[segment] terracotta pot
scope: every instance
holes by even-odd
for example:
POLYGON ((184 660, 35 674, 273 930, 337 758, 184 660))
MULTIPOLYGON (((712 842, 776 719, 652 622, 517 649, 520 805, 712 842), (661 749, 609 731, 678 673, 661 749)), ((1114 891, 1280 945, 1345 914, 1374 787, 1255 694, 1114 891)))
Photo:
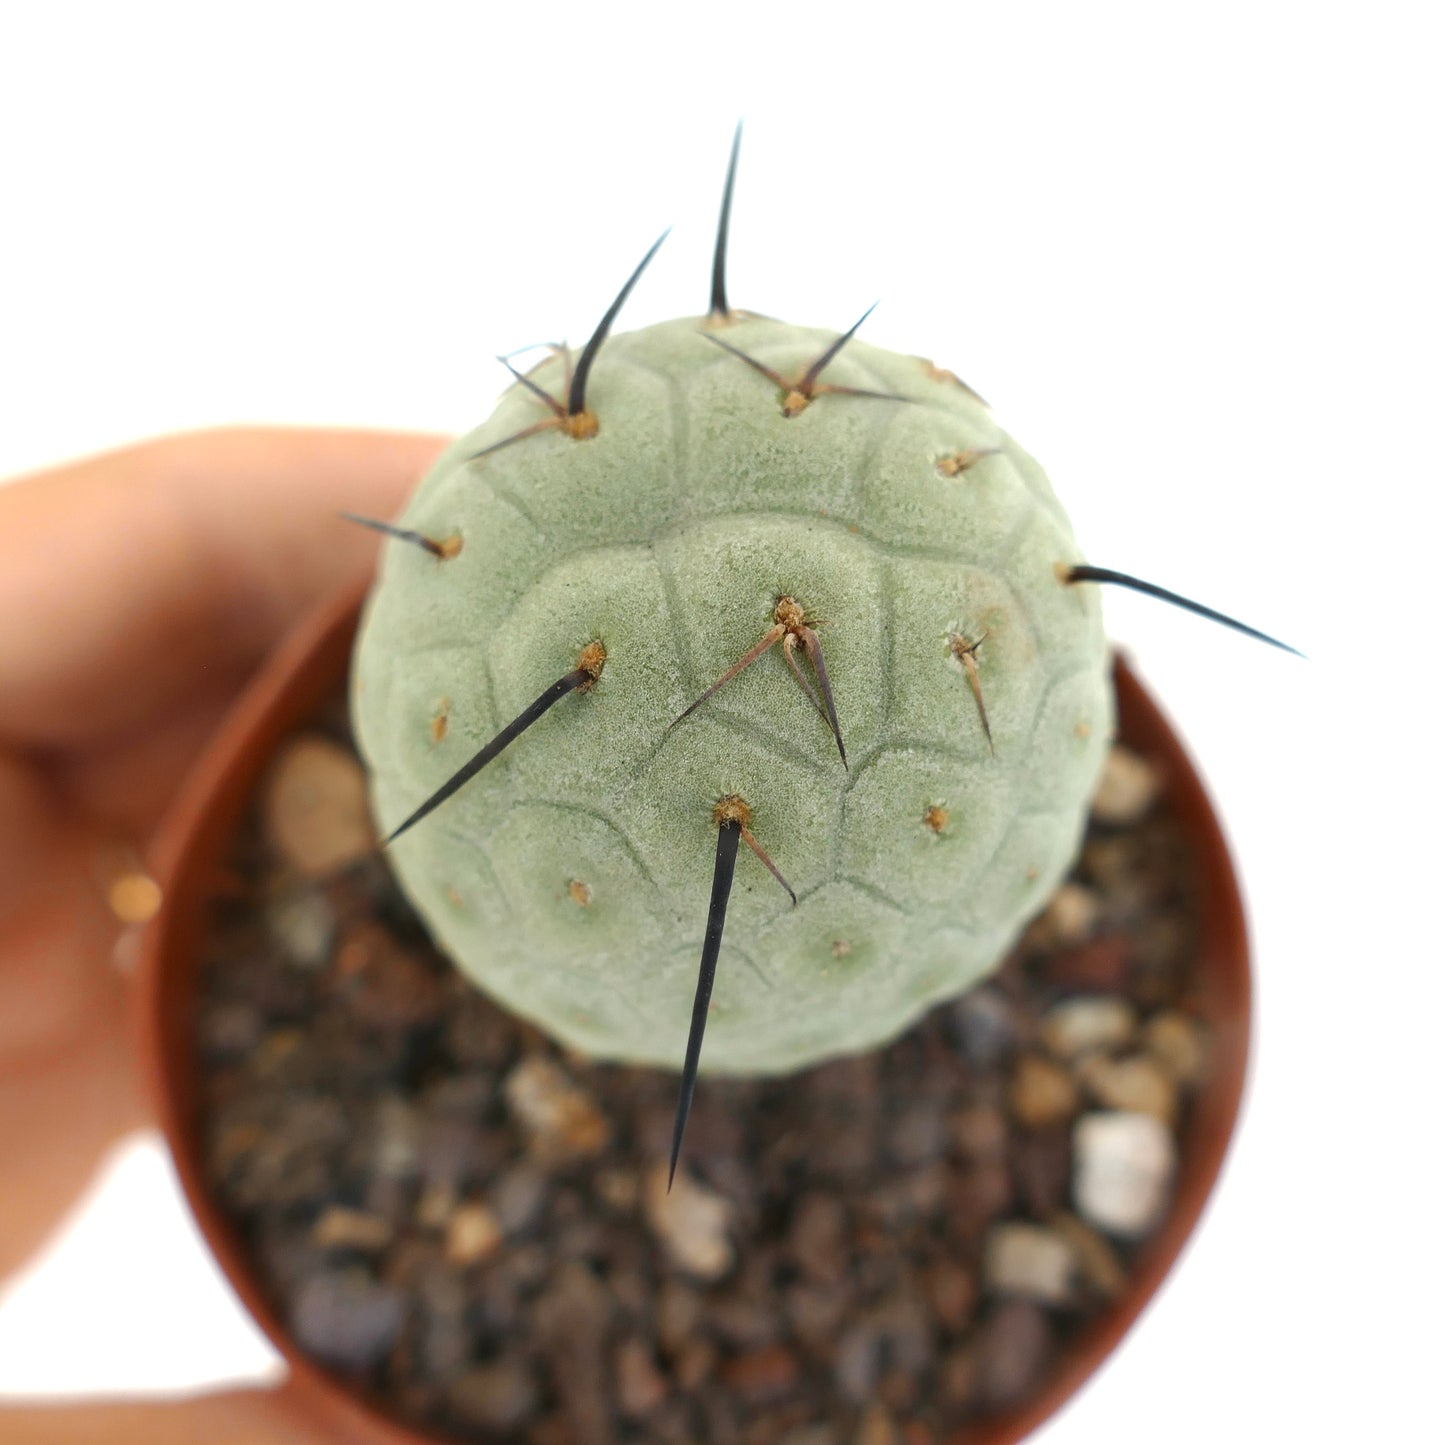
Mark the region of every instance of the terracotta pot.
MULTIPOLYGON (((364 1402, 298 1352, 252 1275, 234 1230, 207 1190, 203 1173, 194 1028, 199 947, 206 921, 208 895, 245 806, 278 743, 329 696, 346 670, 363 593, 356 590, 324 605, 280 648, 250 687, 181 792, 163 834, 156 861, 165 903, 145 935, 141 970, 142 1046, 158 1121, 168 1141, 189 1206, 230 1282, 292 1371, 287 1394, 299 1413, 355 1445, 428 1445, 430 1440, 364 1402)), ((1023 1407, 983 1422, 969 1438, 977 1445, 1007 1445, 1020 1440, 1067 1401, 1116 1347, 1168 1273, 1198 1219, 1220 1169, 1235 1124, 1245 1076, 1250 1026, 1250 963, 1240 895, 1226 845, 1201 783, 1175 734, 1122 659, 1116 662, 1120 739, 1165 764, 1168 802, 1192 837, 1201 868, 1202 961, 1199 1006, 1213 1033, 1212 1076, 1195 1101, 1171 1211, 1145 1251, 1126 1292, 1066 1350, 1046 1389, 1023 1407)))

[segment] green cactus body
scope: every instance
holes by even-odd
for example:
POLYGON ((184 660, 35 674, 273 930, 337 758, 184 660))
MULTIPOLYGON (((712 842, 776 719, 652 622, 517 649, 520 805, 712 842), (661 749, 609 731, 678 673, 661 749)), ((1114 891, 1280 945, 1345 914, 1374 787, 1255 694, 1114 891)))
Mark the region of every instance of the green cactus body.
MULTIPOLYGON (((747 850, 740 854, 701 1062, 707 1072, 781 1072, 888 1040, 933 1003, 965 990, 993 967, 1072 861, 1114 718, 1097 589, 1062 585, 1057 567, 1080 560, 1067 520, 1042 472, 967 389, 922 361, 852 341, 825 367, 822 382, 906 399, 821 390, 791 415, 771 380, 703 335, 711 323, 690 318, 615 336, 600 349, 587 388, 597 434, 579 438, 554 425, 474 461, 468 458, 549 416, 536 394, 514 384, 487 422, 452 447, 420 486, 401 520, 422 535, 460 538, 455 556, 389 546, 357 645, 352 707, 382 826, 394 827, 596 641, 607 651, 596 685, 574 692, 390 851, 395 870, 441 946, 490 994, 567 1044, 596 1057, 680 1066, 718 836, 712 805, 724 794, 746 799, 752 832, 797 892, 797 908, 747 850), (849 761, 775 646, 679 723, 679 714, 766 634, 785 595, 815 618, 849 761)), ((712 335, 786 378, 802 374, 837 336, 742 314, 712 335)), ((552 356, 530 379, 562 395, 563 359, 552 356)))

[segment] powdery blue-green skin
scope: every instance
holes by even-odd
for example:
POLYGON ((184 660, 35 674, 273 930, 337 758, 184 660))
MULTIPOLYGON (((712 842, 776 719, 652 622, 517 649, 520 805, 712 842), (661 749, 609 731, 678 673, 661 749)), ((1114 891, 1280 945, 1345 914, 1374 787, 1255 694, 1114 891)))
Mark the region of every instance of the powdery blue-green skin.
MULTIPOLYGON (((714 800, 738 793, 753 807, 752 831, 799 894, 797 910, 745 847, 741 849, 700 1066, 707 1072, 781 1072, 888 1040, 931 1005, 984 977, 1059 881, 1074 855, 1114 717, 1096 589, 1061 585, 1055 566, 1081 557, 1044 474, 967 391, 923 362, 852 341, 824 372, 825 382, 905 395, 908 403, 825 394, 788 419, 769 380, 700 336, 701 321, 686 319, 611 338, 601 350, 586 395, 601 429, 588 441, 548 430, 475 462, 466 458, 548 414, 522 386, 511 387, 490 420, 451 447, 413 496, 402 523, 436 539, 460 533, 463 551, 446 561, 404 543, 389 543, 356 649, 352 708, 382 830, 394 828, 599 639, 608 656, 596 688, 564 699, 465 788, 391 847, 393 866, 441 946, 501 1003, 590 1055, 680 1067, 697 974, 715 855, 714 800), (792 595, 816 617, 852 771, 775 648, 672 730, 668 724, 766 631, 781 594, 792 595), (974 641, 996 755, 991 756, 965 670, 947 647, 950 630, 974 641), (936 465, 951 452, 1001 447, 952 478, 936 465), (923 821, 936 804, 948 811, 941 833, 923 821)), ((784 376, 801 373, 835 336, 749 316, 719 334, 784 376)), ((561 361, 552 359, 532 375, 561 395, 561 361)))

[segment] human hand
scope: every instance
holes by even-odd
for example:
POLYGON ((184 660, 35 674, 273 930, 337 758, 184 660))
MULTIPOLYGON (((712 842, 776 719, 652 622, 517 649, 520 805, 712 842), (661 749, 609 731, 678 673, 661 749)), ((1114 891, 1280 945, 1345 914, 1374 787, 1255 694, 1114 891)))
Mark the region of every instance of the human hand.
MULTIPOLYGON (((117 451, 0 486, 0 1140, 0 1281, 46 1237, 89 1178, 101 1154, 119 1135, 145 1122, 126 977, 115 961, 123 926, 107 890, 128 871, 141 880, 138 897, 117 896, 121 914, 145 906, 144 868, 158 826, 183 778, 258 663, 315 602, 366 573, 374 562, 378 538, 337 518, 339 508, 389 519, 445 443, 427 435, 252 428, 188 434, 117 451)), ((105 1440, 113 1445, 312 1441, 287 1411, 283 1392, 255 1391, 185 1402, 0 1411, 0 1437, 19 1445, 105 1440)))

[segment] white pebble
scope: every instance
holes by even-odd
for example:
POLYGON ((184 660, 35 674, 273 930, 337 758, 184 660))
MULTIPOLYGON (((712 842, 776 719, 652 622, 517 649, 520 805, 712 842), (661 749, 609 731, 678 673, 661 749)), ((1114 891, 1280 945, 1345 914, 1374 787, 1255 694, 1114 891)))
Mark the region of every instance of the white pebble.
POLYGON ((1163 776, 1157 765, 1121 746, 1115 745, 1108 753, 1091 806, 1093 817, 1100 822, 1116 825, 1127 825, 1138 821, 1150 810, 1162 790, 1163 776))
POLYGON ((1041 1025, 1041 1037, 1047 1048, 1058 1057, 1069 1061, 1094 1050, 1115 1051, 1130 1042, 1136 1029, 1136 1015, 1131 1005, 1119 998, 1084 996, 1067 1000, 1056 1005, 1048 1011, 1041 1025))
POLYGON ((1117 1111, 1084 1114, 1075 1124, 1073 1189, 1076 1209, 1090 1223, 1109 1234, 1135 1239, 1149 1232, 1160 1221, 1167 1205, 1175 1166, 1175 1145, 1169 1129, 1155 1117, 1137 1113, 1117 1111))
POLYGON ((369 853, 376 844, 368 807, 365 773, 351 751, 320 735, 301 735, 290 740, 275 759, 263 785, 263 812, 268 839, 293 870, 306 877, 321 877, 369 853))
POLYGON ((1099 914, 1099 898, 1093 891, 1078 883, 1070 881, 1060 885, 1037 922, 1039 934, 1051 945, 1057 947, 1072 947, 1084 942, 1092 933, 1099 914))
POLYGON ((512 1116, 528 1130, 535 1153, 554 1160, 589 1157, 600 1153, 611 1139, 611 1127, 597 1107, 592 1095, 573 1081, 564 1070, 541 1054, 528 1057, 512 1069, 504 1084, 504 1091, 512 1116))
POLYGON ((329 960, 336 927, 335 913, 325 895, 309 888, 307 891, 274 899, 264 907, 267 926, 285 950, 288 961, 303 969, 319 969, 329 960))
POLYGON ((718 1280, 733 1266, 734 1252, 729 1232, 735 1210, 729 1200, 693 1180, 683 1169, 678 1171, 670 1194, 667 1188, 667 1165, 660 1161, 648 1174, 645 1189, 645 1211, 650 1224, 680 1268, 702 1280, 718 1280))
POLYGON ((1069 1244, 1051 1229, 1033 1224, 1013 1222, 995 1226, 985 1240, 983 1275, 986 1287, 997 1293, 1023 1297, 1049 1304, 1063 1304, 1069 1297, 1075 1255, 1069 1244))

